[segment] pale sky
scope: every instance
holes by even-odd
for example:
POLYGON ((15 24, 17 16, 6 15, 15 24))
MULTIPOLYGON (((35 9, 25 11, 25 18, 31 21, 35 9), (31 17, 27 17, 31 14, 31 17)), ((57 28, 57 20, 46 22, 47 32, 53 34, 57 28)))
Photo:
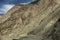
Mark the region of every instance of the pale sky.
POLYGON ((14 6, 19 3, 26 4, 31 2, 35 0, 0 0, 0 14, 4 14, 5 13, 14 6))

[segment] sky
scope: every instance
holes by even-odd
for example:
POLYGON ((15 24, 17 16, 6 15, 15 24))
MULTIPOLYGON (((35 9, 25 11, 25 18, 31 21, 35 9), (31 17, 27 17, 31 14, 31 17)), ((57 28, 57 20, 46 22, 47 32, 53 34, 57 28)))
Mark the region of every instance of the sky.
POLYGON ((0 0, 0 14, 5 14, 6 12, 17 4, 22 3, 29 3, 33 1, 36 1, 34 0, 0 0))

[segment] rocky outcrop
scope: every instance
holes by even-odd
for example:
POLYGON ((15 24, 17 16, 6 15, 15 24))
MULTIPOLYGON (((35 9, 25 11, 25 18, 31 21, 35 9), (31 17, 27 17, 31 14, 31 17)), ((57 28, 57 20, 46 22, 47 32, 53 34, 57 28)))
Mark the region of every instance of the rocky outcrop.
MULTIPOLYGON (((47 40, 54 40, 55 39, 56 40, 54 35, 53 37, 53 34, 55 34, 54 31, 55 26, 54 25, 58 20, 60 17, 60 5, 59 0, 38 0, 34 2, 33 2, 28 5, 21 5, 19 4, 14 7, 11 9, 5 14, 1 17, 0 18, 0 39, 3 40, 17 40, 15 39, 19 40, 17 39, 22 40, 24 40, 24 38, 28 38, 26 40, 32 39, 31 40, 35 39, 35 38, 39 40, 44 40, 42 39, 47 40), (55 38, 54 39, 53 39, 51 38, 55 38)), ((59 38, 58 37, 58 39, 59 39, 59 38)))

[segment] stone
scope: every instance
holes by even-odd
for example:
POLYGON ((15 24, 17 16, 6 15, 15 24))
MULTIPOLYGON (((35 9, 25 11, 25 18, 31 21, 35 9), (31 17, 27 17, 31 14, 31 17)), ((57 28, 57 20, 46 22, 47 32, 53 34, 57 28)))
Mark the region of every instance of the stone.
MULTIPOLYGON (((55 24, 59 19, 60 18, 60 3, 59 3, 59 0, 38 0, 36 2, 30 3, 29 5, 21 5, 19 4, 13 7, 12 9, 11 9, 5 14, 2 17, 0 17, 0 38, 1 40, 15 40, 15 39, 23 38, 22 40, 26 39, 29 40, 29 39, 31 40, 34 39, 35 40, 35 38, 40 40, 55 40, 56 37, 54 36, 55 35, 55 31, 54 28, 56 28, 54 27, 55 24), (24 37, 29 37, 29 38, 24 38, 24 37), (34 36, 38 36, 38 38, 34 36), (43 39, 41 39, 42 37, 43 39), (28 36, 31 36, 31 37, 28 36), (53 34, 54 34, 54 35, 53 34), (32 37, 32 38, 31 37, 32 37)), ((60 37, 56 39, 59 39, 60 37)))

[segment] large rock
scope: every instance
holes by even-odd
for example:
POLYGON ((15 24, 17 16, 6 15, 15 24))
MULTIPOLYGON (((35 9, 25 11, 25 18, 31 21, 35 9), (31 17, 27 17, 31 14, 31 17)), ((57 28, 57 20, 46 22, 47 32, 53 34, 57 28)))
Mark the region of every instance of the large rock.
MULTIPOLYGON (((0 39, 3 40, 13 40, 21 38, 23 39, 21 40, 25 40, 22 38, 26 37, 27 37, 27 40, 29 40, 30 37, 31 39, 32 40, 36 38, 37 40, 37 37, 34 36, 38 36, 38 38, 40 40, 44 40, 42 39, 49 40, 54 40, 56 37, 52 35, 55 34, 54 31, 55 33, 54 28, 55 28, 54 25, 60 17, 60 5, 59 0, 38 0, 34 2, 33 2, 28 5, 21 5, 19 4, 14 7, 11 9, 5 14, 1 17, 0 18, 0 39), (29 37, 29 38, 28 39, 28 37, 29 37), (54 39, 52 39, 52 38, 53 38, 54 39)), ((60 38, 55 39, 57 40, 60 38)))

